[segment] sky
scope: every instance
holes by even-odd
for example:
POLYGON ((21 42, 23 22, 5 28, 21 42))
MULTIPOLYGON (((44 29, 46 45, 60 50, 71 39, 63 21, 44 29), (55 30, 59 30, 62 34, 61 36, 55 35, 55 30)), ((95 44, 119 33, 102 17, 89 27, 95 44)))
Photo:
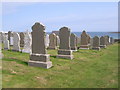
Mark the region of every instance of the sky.
POLYGON ((5 31, 10 31, 23 32, 27 30, 29 31, 33 31, 31 30, 32 24, 33 26, 35 22, 39 22, 45 25, 46 27, 46 32, 49 32, 58 30, 62 27, 66 26, 70 28, 72 32, 81 32, 84 30, 86 30, 88 32, 114 32, 118 31, 118 3, 116 2, 2 2, 2 28, 0 25, 0 30, 5 31))

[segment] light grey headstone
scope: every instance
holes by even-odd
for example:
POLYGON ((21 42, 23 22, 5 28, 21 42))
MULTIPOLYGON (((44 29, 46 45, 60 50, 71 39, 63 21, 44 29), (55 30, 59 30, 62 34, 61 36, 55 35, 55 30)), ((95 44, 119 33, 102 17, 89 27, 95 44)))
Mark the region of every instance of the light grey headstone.
POLYGON ((76 46, 77 41, 76 37, 77 39, 77 36, 75 34, 71 33, 70 38, 70 42, 71 50, 72 50, 76 51, 77 49, 77 44, 76 46))
POLYGON ((11 50, 16 51, 20 51, 20 37, 18 33, 14 32, 13 33, 13 49, 11 50))
POLYGON ((49 47, 49 36, 50 35, 46 34, 46 40, 45 45, 46 43, 46 48, 49 47))
POLYGON ((56 35, 56 43, 57 47, 59 47, 60 41, 59 37, 60 36, 56 35))
POLYGON ((9 41, 5 35, 4 40, 4 49, 9 50, 10 49, 9 45, 9 41))
POLYGON ((13 43, 13 37, 10 37, 10 44, 12 47, 13 43))
POLYGON ((57 58, 62 58, 73 59, 72 51, 70 45, 70 34, 71 36, 70 29, 67 27, 62 27, 59 31, 60 45, 58 52, 57 58))
POLYGON ((93 39, 92 49, 96 50, 100 50, 100 40, 98 36, 94 36, 93 39))
POLYGON ((31 51, 32 39, 31 34, 28 32, 25 33, 24 42, 24 46, 22 52, 29 53, 31 53, 31 51))
POLYGON ((57 49, 57 43, 56 45, 57 39, 56 41, 57 37, 56 39, 56 34, 52 33, 49 35, 49 41, 50 39, 49 45, 49 49, 57 49))
POLYGON ((46 39, 45 35, 46 36, 45 30, 45 26, 43 24, 36 22, 32 27, 32 54, 30 55, 30 59, 28 63, 29 66, 40 67, 48 69, 48 68, 52 67, 52 62, 50 60, 50 55, 48 54, 47 53, 45 42, 45 37, 46 39))
POLYGON ((112 37, 110 37, 110 44, 114 44, 114 38, 112 37))
POLYGON ((80 49, 89 49, 89 46, 88 43, 89 45, 88 40, 88 36, 86 32, 87 31, 83 31, 80 38, 81 39, 80 42, 80 49))

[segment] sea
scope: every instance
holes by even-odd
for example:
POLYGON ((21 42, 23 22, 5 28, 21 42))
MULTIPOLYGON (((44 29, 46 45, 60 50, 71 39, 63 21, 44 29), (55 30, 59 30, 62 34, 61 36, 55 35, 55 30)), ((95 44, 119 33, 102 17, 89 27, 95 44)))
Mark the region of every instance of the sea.
MULTIPOLYGON (((96 36, 100 36, 99 37, 107 35, 114 38, 115 39, 120 39, 120 33, 107 32, 87 32, 87 34, 88 34, 92 37, 96 36)), ((71 32, 77 35, 79 38, 82 32, 71 32)), ((47 33, 50 34, 50 32, 47 33)))

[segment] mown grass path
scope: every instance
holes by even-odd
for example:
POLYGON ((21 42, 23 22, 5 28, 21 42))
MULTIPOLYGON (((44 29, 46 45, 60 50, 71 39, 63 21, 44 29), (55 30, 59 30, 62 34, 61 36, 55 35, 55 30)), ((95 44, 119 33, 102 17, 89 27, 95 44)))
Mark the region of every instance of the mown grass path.
POLYGON ((75 58, 73 60, 61 59, 56 58, 57 52, 57 50, 48 50, 48 53, 52 55, 51 56, 50 58, 53 63, 53 67, 47 70, 47 69, 38 68, 36 67, 32 67, 28 66, 27 62, 29 61, 29 54, 23 53, 18 52, 8 51, 3 50, 4 57, 2 60, 3 69, 2 67, 3 83, 3 88, 117 88, 118 86, 118 44, 114 44, 107 47, 107 49, 102 49, 101 51, 89 50, 77 50, 79 51, 73 53, 75 58))

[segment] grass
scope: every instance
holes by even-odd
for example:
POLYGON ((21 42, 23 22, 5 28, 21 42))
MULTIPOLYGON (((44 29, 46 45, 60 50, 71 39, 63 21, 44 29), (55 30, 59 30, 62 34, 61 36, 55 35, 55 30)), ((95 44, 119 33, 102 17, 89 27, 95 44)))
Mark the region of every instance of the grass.
MULTIPOLYGON (((15 52, 11 51, 3 50, 4 57, 2 60, 2 66, 3 64, 2 73, 3 77, 2 82, 3 82, 2 87, 5 88, 118 88, 118 45, 116 42, 116 44, 108 46, 106 49, 102 49, 101 51, 89 50, 77 50, 79 51, 73 53, 74 57, 74 59, 72 60, 64 59, 60 59, 56 58, 57 52, 57 50, 48 50, 48 53, 51 54, 50 58, 53 64, 53 67, 49 69, 45 69, 37 67, 32 67, 28 66, 29 56, 30 55, 25 53, 15 52)), ((120 43, 119 46, 120 48, 120 43)))

